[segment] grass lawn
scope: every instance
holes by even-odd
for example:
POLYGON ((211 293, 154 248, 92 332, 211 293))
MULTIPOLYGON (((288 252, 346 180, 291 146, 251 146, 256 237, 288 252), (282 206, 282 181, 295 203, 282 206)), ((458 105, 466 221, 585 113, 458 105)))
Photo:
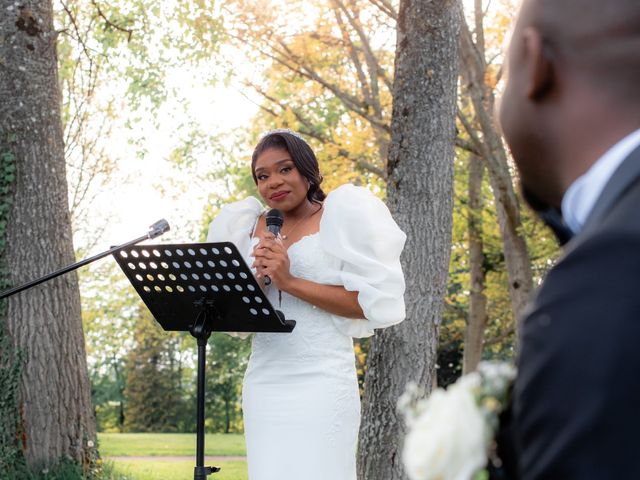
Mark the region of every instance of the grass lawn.
MULTIPOLYGON (((111 462, 118 473, 126 475, 129 480, 192 480, 195 462, 196 434, 98 433, 100 454, 107 462, 111 462), (121 459, 113 460, 108 457, 145 457, 180 456, 191 457, 186 459, 144 458, 121 459)), ((243 434, 207 434, 205 441, 205 454, 211 456, 245 456, 246 452, 243 434)), ((248 480, 246 461, 235 460, 210 462, 205 461, 205 465, 213 465, 221 467, 221 471, 207 478, 214 480, 248 480)))
MULTIPOLYGON (((195 458, 196 446, 196 434, 137 433, 99 433, 98 437, 100 454, 104 457, 113 456, 190 456, 195 458)), ((243 434, 206 434, 205 441, 205 455, 222 456, 245 456, 246 452, 243 434)))
MULTIPOLYGON (((138 460, 132 461, 124 460, 112 461, 118 472, 126 475, 133 480, 193 480, 195 460, 166 461, 149 459, 151 460, 138 460)), ((216 466, 221 467, 221 471, 210 476, 208 478, 212 480, 248 480, 246 462, 232 461, 227 462, 221 461, 212 464, 216 466)))

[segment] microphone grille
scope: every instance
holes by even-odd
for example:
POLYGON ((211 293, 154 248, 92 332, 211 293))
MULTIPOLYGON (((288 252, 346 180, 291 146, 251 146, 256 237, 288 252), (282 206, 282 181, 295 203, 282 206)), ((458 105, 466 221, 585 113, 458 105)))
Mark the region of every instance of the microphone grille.
POLYGON ((266 226, 276 226, 280 227, 283 225, 284 219, 283 215, 281 211, 277 209, 272 209, 267 212, 266 219, 266 226))

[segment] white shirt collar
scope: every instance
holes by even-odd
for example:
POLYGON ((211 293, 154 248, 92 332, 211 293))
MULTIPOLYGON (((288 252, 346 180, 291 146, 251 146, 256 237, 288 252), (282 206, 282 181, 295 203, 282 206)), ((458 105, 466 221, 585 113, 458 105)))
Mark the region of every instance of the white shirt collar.
POLYGON ((640 129, 628 135, 618 142, 593 164, 589 170, 573 182, 563 197, 561 206, 563 219, 573 232, 577 233, 581 230, 607 183, 621 163, 640 145, 640 129))

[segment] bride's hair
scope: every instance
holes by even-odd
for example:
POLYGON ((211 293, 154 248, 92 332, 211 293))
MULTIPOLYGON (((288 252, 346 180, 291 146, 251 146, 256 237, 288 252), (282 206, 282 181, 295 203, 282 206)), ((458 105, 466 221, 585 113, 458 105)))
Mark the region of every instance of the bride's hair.
POLYGON ((256 146, 252 155, 251 169, 254 181, 257 183, 257 178, 255 174, 255 165, 258 157, 265 151, 272 148, 285 150, 290 154, 293 161, 300 174, 308 180, 309 184, 309 189, 307 193, 308 200, 312 202, 319 203, 323 201, 326 196, 320 186, 323 180, 323 178, 319 171, 319 167, 317 159, 313 151, 306 141, 298 134, 290 130, 274 130, 265 134, 260 140, 256 146))

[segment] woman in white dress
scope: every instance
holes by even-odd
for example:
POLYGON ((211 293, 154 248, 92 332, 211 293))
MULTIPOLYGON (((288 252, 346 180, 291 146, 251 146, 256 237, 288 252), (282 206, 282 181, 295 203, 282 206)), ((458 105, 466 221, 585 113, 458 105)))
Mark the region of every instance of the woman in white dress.
POLYGON ((406 237, 393 220, 386 206, 365 188, 343 185, 326 196, 320 187, 322 180, 315 155, 307 143, 293 131, 272 131, 261 139, 252 156, 252 170, 260 195, 268 207, 279 209, 285 215, 280 238, 275 239, 266 229, 264 207, 253 197, 225 206, 211 224, 208 241, 233 241, 262 282, 267 274, 272 283, 264 289, 271 303, 298 323, 291 334, 257 333, 253 338, 251 355, 243 384, 243 410, 250 480, 356 480, 356 446, 360 420, 360 405, 352 338, 371 336, 374 330, 398 323, 404 319, 404 280, 399 259, 406 237))

